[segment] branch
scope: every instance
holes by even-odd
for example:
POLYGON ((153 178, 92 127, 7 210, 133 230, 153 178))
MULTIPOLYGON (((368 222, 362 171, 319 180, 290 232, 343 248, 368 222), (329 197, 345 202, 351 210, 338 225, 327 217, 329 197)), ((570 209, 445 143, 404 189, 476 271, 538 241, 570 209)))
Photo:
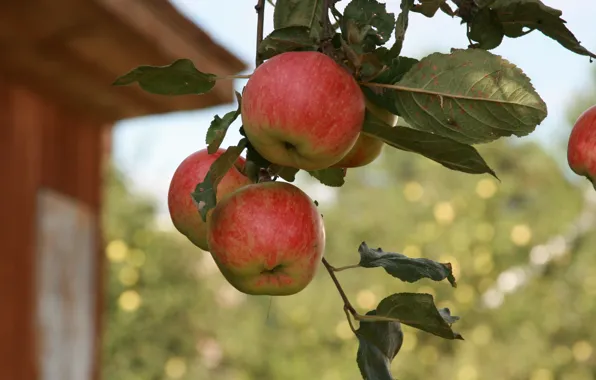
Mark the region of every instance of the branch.
POLYGON ((328 262, 324 257, 322 262, 330 276, 336 287, 344 303, 344 309, 350 312, 354 316, 358 314, 354 308, 351 304, 344 291, 336 276, 335 277, 334 269, 328 262))
POLYGON ((331 26, 329 18, 329 11, 332 5, 333 1, 334 0, 323 0, 323 11, 321 17, 321 23, 323 31, 323 32, 321 36, 321 40, 324 41, 330 38, 331 36, 331 26))
POLYGON ((257 22, 257 26, 256 49, 256 56, 255 60, 256 68, 262 64, 262 59, 259 57, 258 50, 260 44, 263 39, 264 18, 265 10, 265 0, 259 0, 255 8, 258 15, 257 22))

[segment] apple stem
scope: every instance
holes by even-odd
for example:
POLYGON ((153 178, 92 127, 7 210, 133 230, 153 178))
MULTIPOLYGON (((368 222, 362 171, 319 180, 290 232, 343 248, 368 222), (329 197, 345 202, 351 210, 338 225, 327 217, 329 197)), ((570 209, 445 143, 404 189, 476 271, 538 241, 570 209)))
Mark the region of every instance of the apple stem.
POLYGON ((256 56, 255 61, 256 67, 259 67, 263 62, 258 52, 259 45, 263 39, 264 20, 265 0, 258 0, 257 5, 254 7, 258 15, 257 18, 257 25, 256 48, 256 56))
POLYGON ((350 328, 355 335, 357 334, 356 330, 353 324, 352 317, 350 313, 350 312, 346 306, 344 306, 344 312, 348 321, 350 328))
POLYGON ((356 268, 360 268, 361 266, 358 264, 354 264, 356 265, 351 265, 335 268, 337 267, 332 267, 333 271, 335 272, 339 272, 344 270, 356 268))
POLYGON ((344 309, 350 312, 354 316, 358 314, 354 308, 351 304, 340 283, 335 275, 333 267, 329 263, 324 257, 322 262, 330 276, 336 287, 344 303, 344 309))

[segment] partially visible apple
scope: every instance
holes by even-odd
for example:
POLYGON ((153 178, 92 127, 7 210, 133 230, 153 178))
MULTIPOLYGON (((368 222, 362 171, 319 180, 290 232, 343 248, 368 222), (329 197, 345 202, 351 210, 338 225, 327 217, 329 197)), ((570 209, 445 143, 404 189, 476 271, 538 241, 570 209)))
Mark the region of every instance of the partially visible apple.
POLYGON ((570 167, 577 175, 584 176, 590 180, 596 189, 596 104, 581 114, 575 123, 572 130, 568 144, 567 158, 570 167))
POLYGON ((311 282, 321 261, 325 247, 325 231, 322 218, 312 200, 299 188, 289 183, 281 182, 263 182, 243 187, 228 196, 216 205, 208 222, 207 237, 210 251, 221 272, 231 285, 241 292, 253 295, 290 295, 300 292, 311 282))
MULTIPOLYGON (((195 245, 203 250, 208 250, 206 235, 207 231, 207 224, 202 219, 195 203, 191 196, 198 184, 203 181, 212 164, 225 150, 221 149, 210 155, 206 148, 190 155, 179 165, 171 179, 168 196, 168 206, 171 219, 176 229, 185 236, 195 245)), ((252 183, 249 178, 241 174, 245 161, 241 156, 234 165, 222 179, 217 187, 216 196, 218 201, 222 199, 228 194, 241 187, 252 183)), ((213 209, 208 212, 208 219, 213 209)))
MULTIPOLYGON (((364 166, 369 164, 379 157, 385 144, 382 140, 361 133, 354 147, 350 150, 348 154, 342 158, 339 162, 332 166, 335 167, 351 168, 364 166)), ((367 110, 390 126, 394 127, 397 122, 397 116, 371 102, 367 99, 365 103, 367 110)))
POLYGON ((328 168, 342 159, 354 145, 359 136, 365 116, 365 98, 355 79, 344 69, 328 56, 318 52, 287 52, 276 56, 268 60, 256 69, 248 81, 244 90, 241 109, 242 120, 245 133, 255 150, 272 163, 305 170, 317 170, 328 168))

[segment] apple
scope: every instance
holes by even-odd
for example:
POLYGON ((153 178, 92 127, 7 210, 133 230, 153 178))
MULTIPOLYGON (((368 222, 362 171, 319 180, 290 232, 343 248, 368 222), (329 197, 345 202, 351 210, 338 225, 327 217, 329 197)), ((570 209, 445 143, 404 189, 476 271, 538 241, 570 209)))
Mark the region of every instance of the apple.
MULTIPOLYGON (((171 180, 168 195, 168 206, 171 219, 176 229, 185 236, 195 245, 203 250, 208 250, 207 237, 207 224, 203 221, 191 194, 199 183, 203 181, 212 163, 226 150, 220 149, 213 154, 209 154, 206 148, 192 154, 183 160, 176 170, 171 180)), ((225 175, 217 186, 216 197, 218 201, 238 188, 251 184, 251 180, 240 172, 244 166, 245 161, 241 156, 225 175)), ((208 212, 207 220, 213 211, 213 209, 208 212)))
POLYGON ((273 57, 258 67, 251 76, 244 88, 241 109, 242 120, 246 136, 257 152, 266 159, 275 164, 306 170, 318 170, 330 167, 342 159, 355 144, 359 136, 365 116, 365 98, 355 79, 344 69, 328 56, 318 52, 286 52, 273 57))
POLYGON ((325 247, 325 231, 322 218, 310 197, 297 187, 292 184, 284 182, 262 182, 240 188, 217 204, 208 222, 207 238, 210 252, 219 269, 230 284, 241 292, 252 295, 290 295, 300 292, 311 282, 321 261, 325 247))
POLYGON ((584 176, 590 180, 596 189, 596 104, 581 114, 575 123, 572 130, 568 144, 568 149, 567 153, 568 163, 571 169, 580 176, 584 176))
MULTIPOLYGON (((364 134, 361 134, 358 139, 354 147, 337 163, 332 166, 335 167, 351 168, 364 166, 369 164, 379 157, 385 144, 383 141, 375 137, 364 134)), ((397 120, 397 116, 367 100, 365 103, 368 111, 392 127, 396 126, 397 120)))

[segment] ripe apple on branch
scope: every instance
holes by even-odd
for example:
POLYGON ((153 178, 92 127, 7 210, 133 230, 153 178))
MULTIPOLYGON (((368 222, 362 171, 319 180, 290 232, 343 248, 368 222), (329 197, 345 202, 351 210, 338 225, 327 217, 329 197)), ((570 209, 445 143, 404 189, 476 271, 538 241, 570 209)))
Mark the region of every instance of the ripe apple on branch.
POLYGON ((585 177, 592 182, 596 191, 596 104, 582 113, 574 124, 569 140, 567 153, 568 163, 571 169, 577 174, 585 177))
MULTIPOLYGON (((217 80, 249 79, 241 93, 236 93, 239 106, 222 117, 215 115, 206 135, 207 148, 184 159, 172 179, 168 201, 174 226, 200 248, 210 252, 223 275, 237 290, 254 295, 293 295, 308 287, 321 261, 343 301, 345 315, 359 343, 356 359, 362 378, 392 380, 391 363, 403 343, 402 323, 452 341, 464 339, 451 326, 459 319, 447 309, 438 309, 431 294, 395 293, 382 300, 375 309, 360 313, 353 306, 334 273, 355 268, 382 268, 390 275, 408 284, 421 280, 446 281, 456 287, 451 264, 373 249, 363 242, 358 249, 360 262, 336 268, 324 258, 326 228, 314 202, 293 183, 300 169, 327 186, 342 187, 347 169, 366 170, 386 146, 424 156, 454 171, 498 177, 474 146, 510 136, 526 137, 547 117, 547 107, 521 68, 490 51, 507 38, 520 38, 533 31, 552 38, 569 51, 593 59, 596 55, 584 48, 562 20, 560 11, 535 0, 450 0, 402 0, 396 14, 388 11, 386 4, 376 0, 350 0, 341 13, 336 6, 337 0, 276 0, 273 18, 274 30, 263 39, 265 0, 257 1, 257 35, 256 68, 251 75, 226 77, 199 71, 189 59, 180 59, 165 67, 140 66, 115 80, 115 85, 137 84, 148 92, 164 95, 203 94, 210 92, 217 80), (470 45, 416 59, 401 54, 409 23, 419 16, 431 18, 439 11, 464 22, 470 45), (227 131, 240 115, 242 140, 224 150, 220 148, 227 131)), ((568 145, 568 162, 575 172, 593 180, 596 176, 596 108, 592 108, 578 119, 568 145)))

